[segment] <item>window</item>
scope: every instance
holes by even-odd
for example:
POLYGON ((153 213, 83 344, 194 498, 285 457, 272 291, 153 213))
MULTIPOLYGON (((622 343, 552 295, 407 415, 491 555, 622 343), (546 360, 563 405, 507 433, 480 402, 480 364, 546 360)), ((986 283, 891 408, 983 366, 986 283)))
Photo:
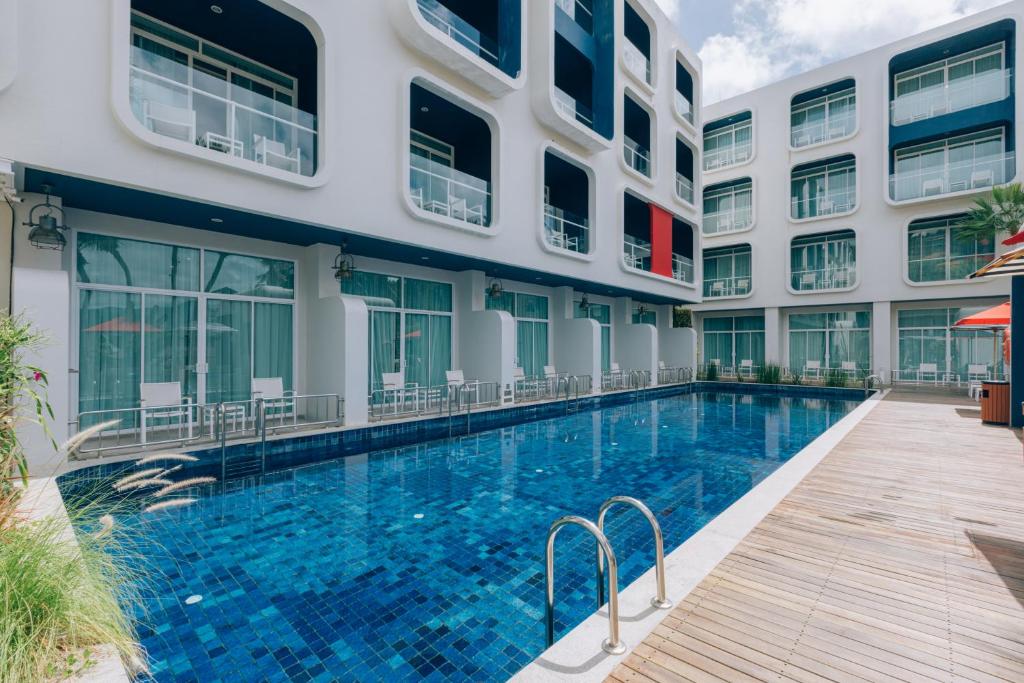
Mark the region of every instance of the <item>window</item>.
POLYGON ((594 25, 593 6, 593 0, 555 0, 555 5, 586 32, 592 34, 594 25))
POLYGON ((382 389, 382 374, 403 371, 405 382, 427 387, 446 386, 446 371, 452 369, 452 284, 362 271, 357 271, 353 277, 341 283, 341 293, 363 298, 369 310, 369 386, 372 394, 382 389))
POLYGON ((752 119, 748 112, 738 122, 721 125, 717 123, 709 124, 705 129, 703 138, 704 158, 703 166, 705 171, 715 170, 725 167, 742 163, 750 159, 752 155, 752 119))
POLYGON ((600 325, 601 347, 601 367, 604 372, 610 371, 611 365, 611 307, 605 304, 591 303, 584 305, 581 298, 574 301, 575 318, 589 318, 594 320, 600 325))
POLYGON ((852 287, 856 284, 856 241, 854 231, 846 230, 837 232, 806 236, 793 239, 791 246, 791 288, 799 292, 844 289, 852 287))
POLYGON ((855 160, 851 155, 795 167, 792 172, 791 183, 791 217, 797 220, 852 212, 856 205, 856 177, 855 160))
POLYGON ((950 217, 915 221, 908 227, 908 277, 913 282, 939 282, 965 279, 968 275, 995 258, 995 237, 980 239, 964 236, 958 226, 963 216, 950 217))
POLYGON ((822 96, 796 103, 797 97, 791 107, 791 147, 800 148, 846 137, 853 134, 856 126, 856 96, 854 87, 848 87, 836 92, 831 92, 822 96))
POLYGON ((586 171, 557 154, 547 151, 544 157, 545 172, 544 183, 544 216, 545 238, 548 244, 556 248, 581 253, 588 253, 590 249, 590 228, 589 224, 590 194, 590 180, 586 171))
POLYGON ((694 151, 681 138, 677 137, 676 142, 676 196, 688 204, 694 205, 694 188, 693 184, 694 166, 694 151))
POLYGON ((653 176, 651 147, 652 129, 650 114, 640 105, 626 94, 624 101, 623 123, 624 127, 623 148, 624 159, 628 167, 640 174, 649 178, 653 176))
MULTIPOLYGON (((235 158, 291 173, 312 176, 317 168, 317 118, 315 114, 316 45, 306 28, 281 14, 271 30, 294 42, 289 64, 299 63, 305 79, 265 65, 147 14, 133 10, 129 72, 130 105, 137 120, 150 131, 235 158)), ((167 17, 175 16, 175 5, 168 4, 167 17)))
POLYGON ((817 363, 819 368, 850 369, 843 364, 853 364, 859 373, 869 373, 871 360, 870 351, 870 311, 833 312, 789 315, 789 355, 791 372, 802 374, 808 367, 808 362, 817 363))
POLYGON ((703 196, 703 234, 708 235, 722 234, 741 231, 750 227, 753 222, 752 199, 752 181, 748 177, 738 181, 706 187, 703 196))
POLYGON ((693 106, 694 102, 694 80, 689 70, 681 61, 681 56, 677 56, 676 67, 676 83, 674 95, 675 111, 680 117, 692 125, 694 122, 693 106))
POLYGON ((1005 52, 1003 43, 999 43, 917 68, 896 74, 894 78, 894 97, 891 107, 892 125, 898 126, 1004 99, 1009 96, 1011 87, 1011 74, 1005 67, 1005 52))
POLYGON ((972 307, 901 310, 897 313, 899 346, 899 380, 930 380, 941 381, 953 375, 961 381, 967 381, 969 373, 974 379, 978 374, 990 377, 1001 377, 1005 371, 999 338, 991 331, 963 330, 951 330, 952 325, 961 318, 983 310, 984 306, 972 307), (971 366, 984 366, 984 373, 971 372, 971 366))
POLYGON ((736 246, 704 250, 703 261, 704 283, 704 296, 708 298, 720 298, 742 296, 749 294, 751 290, 751 245, 736 246))
POLYGON ((994 129, 986 131, 942 140, 895 151, 895 173, 891 180, 891 195, 894 200, 901 201, 989 187, 1007 182, 1014 174, 1014 153, 1006 151, 1003 129, 994 129))
POLYGON ((545 376, 544 367, 549 364, 548 332, 549 326, 548 297, 505 291, 498 297, 487 296, 485 307, 490 310, 504 310, 516 319, 517 343, 516 361, 518 366, 523 368, 524 374, 529 377, 541 377, 545 376))
POLYGON ((703 360, 705 364, 716 364, 726 367, 737 367, 746 360, 750 360, 755 368, 764 364, 765 333, 763 316, 738 316, 736 317, 706 317, 703 321, 703 360))
POLYGON ((83 427, 111 418, 109 411, 139 407, 140 384, 178 382, 182 397, 201 404, 250 400, 252 378, 281 378, 285 389, 293 389, 294 351, 293 343, 295 267, 293 262, 87 233, 76 234, 75 270, 78 307, 79 407, 83 427), (205 358, 206 372, 199 372, 199 358, 205 358))
POLYGON ((640 15, 629 2, 624 2, 624 27, 623 60, 629 72, 642 83, 653 85, 653 78, 651 66, 652 40, 650 28, 640 15))
POLYGON ((656 326, 657 324, 657 311, 649 309, 646 305, 639 305, 634 307, 632 314, 632 324, 648 324, 656 326))

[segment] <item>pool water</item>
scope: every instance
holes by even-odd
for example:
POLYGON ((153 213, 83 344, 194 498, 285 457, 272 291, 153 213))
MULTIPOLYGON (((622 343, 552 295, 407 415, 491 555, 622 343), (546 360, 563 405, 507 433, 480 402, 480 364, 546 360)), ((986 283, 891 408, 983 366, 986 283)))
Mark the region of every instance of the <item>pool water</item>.
MULTIPOLYGON (((848 401, 737 394, 687 394, 490 431, 470 436, 348 457, 262 477, 215 485, 201 492, 198 504, 132 519, 144 531, 151 565, 158 570, 148 595, 141 636, 157 681, 505 680, 543 651, 544 544, 547 528, 558 516, 575 513, 594 519, 601 503, 612 495, 630 495, 645 501, 663 525, 666 552, 675 548, 856 406, 848 401)), ((572 526, 560 533, 556 556, 557 634, 563 634, 595 611, 593 540, 572 526)), ((650 528, 637 512, 621 506, 608 514, 607 533, 619 559, 622 589, 654 564, 650 528)))

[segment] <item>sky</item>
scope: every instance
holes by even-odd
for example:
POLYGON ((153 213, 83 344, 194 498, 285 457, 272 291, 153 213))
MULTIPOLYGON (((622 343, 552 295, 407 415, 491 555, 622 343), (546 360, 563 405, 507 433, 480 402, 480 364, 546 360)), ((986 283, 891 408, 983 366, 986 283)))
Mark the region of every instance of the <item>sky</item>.
POLYGON ((677 24, 688 44, 697 51, 703 63, 704 103, 709 104, 781 79, 909 36, 1000 4, 1007 0, 655 0, 677 24))

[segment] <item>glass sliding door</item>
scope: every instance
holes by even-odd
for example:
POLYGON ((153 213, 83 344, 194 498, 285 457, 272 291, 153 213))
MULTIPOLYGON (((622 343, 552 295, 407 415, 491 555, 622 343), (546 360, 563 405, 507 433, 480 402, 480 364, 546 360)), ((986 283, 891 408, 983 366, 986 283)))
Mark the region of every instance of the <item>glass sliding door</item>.
POLYGON ((400 331, 401 321, 399 312, 380 310, 371 310, 370 316, 369 352, 370 366, 369 380, 371 391, 382 389, 382 374, 397 372, 401 370, 401 355, 402 349, 400 331))
POLYGON ((405 381, 427 387, 446 385, 446 371, 451 369, 451 317, 416 313, 409 313, 404 316, 404 325, 405 381))
POLYGON ((808 361, 816 361, 822 369, 828 368, 841 369, 844 363, 854 363, 858 371, 867 372, 870 368, 870 312, 841 312, 790 314, 789 319, 789 346, 790 370, 798 374, 806 369, 808 361))
MULTIPOLYGON (((88 412, 137 407, 140 398, 142 337, 141 293, 83 290, 79 294, 79 357, 86 362, 79 362, 79 412, 88 412)), ((104 421, 109 416, 91 415, 82 428, 104 421)))
POLYGON ((293 307, 289 305, 269 303, 254 303, 254 343, 253 378, 281 378, 284 389, 289 391, 294 389, 293 378, 293 307))
MULTIPOLYGON (((902 310, 898 312, 899 370, 905 379, 918 378, 921 364, 934 364, 938 373, 947 373, 958 376, 962 380, 966 380, 970 365, 983 365, 990 374, 1001 376, 1005 369, 1001 341, 991 330, 953 330, 952 325, 961 318, 982 311, 983 307, 923 309, 902 310)), ((925 377, 930 378, 929 372, 925 377)))
POLYGON ((206 403, 216 403, 248 400, 251 396, 252 362, 252 304, 246 301, 215 299, 208 299, 206 306, 206 356, 208 368, 206 394, 206 403))
POLYGON ((144 305, 143 347, 144 351, 143 380, 148 383, 179 382, 183 397, 188 397, 195 403, 198 396, 197 377, 198 329, 198 300, 193 297, 187 297, 145 294, 143 299, 144 305))

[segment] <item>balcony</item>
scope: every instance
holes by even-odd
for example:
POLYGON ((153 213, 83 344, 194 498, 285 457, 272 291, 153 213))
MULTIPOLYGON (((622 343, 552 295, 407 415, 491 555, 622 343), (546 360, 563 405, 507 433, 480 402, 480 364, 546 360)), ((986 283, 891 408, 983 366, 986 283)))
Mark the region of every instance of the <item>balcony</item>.
POLYGON ((797 292, 820 291, 849 289, 856 284, 856 237, 852 230, 839 231, 795 238, 791 243, 790 254, 791 289, 797 292))
POLYGON ((724 234, 744 230, 752 224, 752 206, 741 206, 704 214, 702 227, 704 234, 709 235, 724 234))
POLYGON ((702 230, 705 235, 724 234, 746 230, 753 224, 752 183, 748 177, 738 181, 705 188, 703 199, 703 217, 702 230))
POLYGON ((625 264, 629 267, 641 270, 649 271, 651 259, 651 242, 629 234, 624 235, 623 250, 623 256, 625 264))
POLYGON ((677 172, 676 177, 676 195, 684 201, 692 205, 694 202, 694 189, 692 181, 680 173, 677 172))
POLYGON ((1015 153, 1011 151, 1002 153, 977 156, 971 159, 927 167, 911 168, 905 171, 900 171, 890 176, 890 195, 894 201, 904 201, 984 189, 1009 182, 1015 175, 1015 153))
POLYGON ((626 67, 637 79, 644 83, 650 84, 652 79, 651 67, 650 60, 631 42, 628 39, 623 41, 623 60, 626 67))
POLYGON ((413 154, 410 157, 410 194, 415 206, 429 212, 478 226, 489 226, 491 217, 491 194, 490 183, 467 173, 456 170, 445 164, 413 154))
POLYGON ((856 127, 856 116, 854 111, 850 110, 842 114, 831 116, 824 120, 812 121, 808 120, 801 124, 793 126, 791 132, 791 146, 797 148, 820 144, 852 135, 856 127))
POLYGON ((791 197, 791 216, 797 220, 843 214, 852 211, 856 205, 856 190, 851 188, 840 192, 831 192, 826 195, 806 198, 791 197))
POLYGON ((693 284, 695 277, 695 271, 693 259, 684 256, 677 253, 672 253, 672 278, 678 281, 693 284))
POLYGON ((855 284, 856 276, 855 268, 851 266, 843 266, 834 268, 799 270, 792 271, 792 288, 796 291, 810 291, 848 289, 855 284))
POLYGON ((586 32, 592 34, 594 23, 593 10, 582 0, 555 0, 555 5, 563 11, 568 17, 574 21, 586 32))
POLYGON ((580 253, 587 253, 589 246, 589 228, 587 219, 549 204, 545 204, 544 209, 545 231, 545 238, 552 247, 580 253))
POLYGON ((574 98, 556 86, 554 88, 554 101, 556 109, 564 116, 568 118, 579 122, 585 125, 589 128, 593 128, 594 122, 594 118, 592 110, 588 107, 574 98))
POLYGON ((704 278, 703 294, 705 298, 724 298, 746 296, 751 292, 751 279, 749 276, 726 277, 710 279, 704 278))
POLYGON ((170 26, 139 14, 134 14, 129 70, 129 99, 134 116, 145 128, 155 134, 279 171, 312 177, 317 167, 317 117, 293 105, 296 87, 294 79, 276 73, 199 38, 192 38, 170 26), (153 31, 164 31, 191 43, 191 50, 171 48, 150 38, 153 31), (241 69, 251 65, 252 70, 266 74, 259 82, 241 69), (267 85, 271 76, 275 79, 274 85, 267 85), (194 60, 189 52, 197 52, 194 60))
POLYGON ((703 166, 704 170, 709 171, 743 163, 749 160, 752 155, 752 143, 749 141, 710 151, 705 151, 703 159, 703 166))
POLYGON ((651 170, 650 151, 632 139, 624 135, 624 158, 627 165, 634 170, 647 177, 651 177, 651 170))
POLYGON ((493 66, 500 67, 498 42, 481 31, 436 0, 417 0, 417 4, 424 19, 455 42, 461 45, 493 66))
POLYGON ((1010 96, 1012 91, 1013 75, 1011 68, 984 71, 919 89, 899 95, 890 104, 891 121, 893 126, 899 126, 967 109, 1002 100, 1010 96))
POLYGON ((691 102, 681 93, 677 91, 674 94, 674 101, 677 114, 691 124, 694 124, 693 108, 691 102))

